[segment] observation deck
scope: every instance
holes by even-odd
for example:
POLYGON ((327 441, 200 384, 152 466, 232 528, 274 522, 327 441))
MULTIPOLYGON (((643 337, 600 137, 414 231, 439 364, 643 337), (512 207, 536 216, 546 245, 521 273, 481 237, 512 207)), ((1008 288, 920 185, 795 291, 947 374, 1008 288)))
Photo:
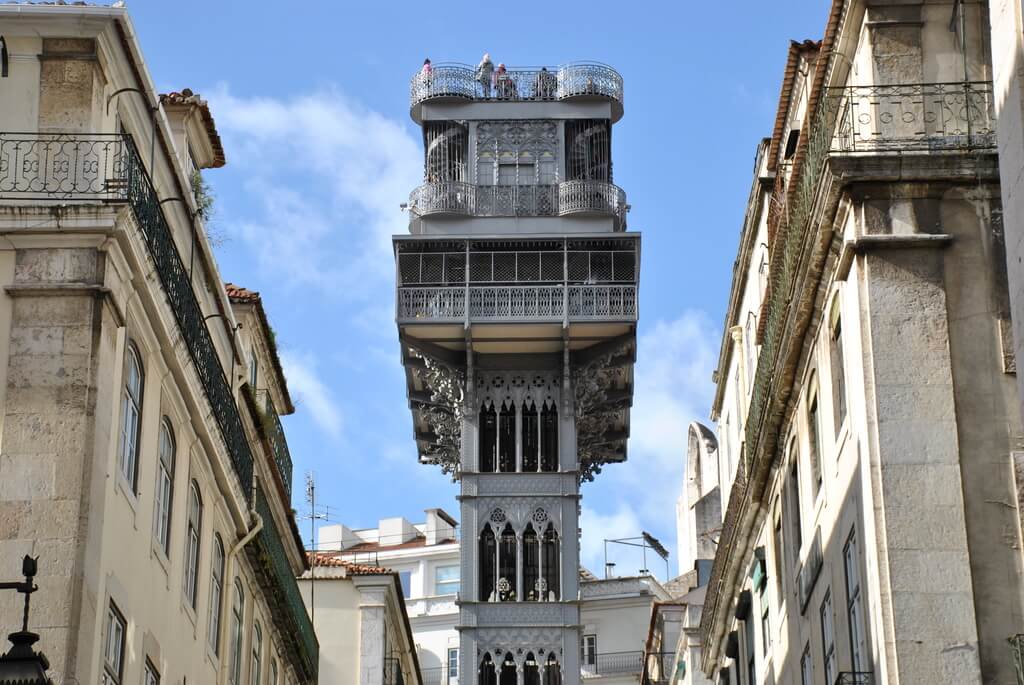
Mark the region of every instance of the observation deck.
POLYGON ((616 122, 623 116, 623 80, 620 74, 609 66, 593 62, 578 62, 554 67, 539 67, 511 68, 491 79, 493 85, 487 85, 478 78, 476 68, 468 64, 452 63, 433 64, 430 72, 417 72, 410 81, 410 114, 413 120, 422 125, 423 119, 422 105, 428 103, 479 101, 486 102, 542 102, 589 101, 606 102, 611 105, 611 121, 616 122))

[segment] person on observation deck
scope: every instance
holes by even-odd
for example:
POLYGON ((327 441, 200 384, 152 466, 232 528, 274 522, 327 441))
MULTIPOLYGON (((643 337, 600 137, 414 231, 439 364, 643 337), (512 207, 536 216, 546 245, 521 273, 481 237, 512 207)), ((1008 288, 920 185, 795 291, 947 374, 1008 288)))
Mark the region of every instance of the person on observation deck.
POLYGON ((485 53, 482 58, 476 69, 476 79, 482 86, 484 98, 491 98, 492 81, 494 72, 494 66, 488 53, 485 53))

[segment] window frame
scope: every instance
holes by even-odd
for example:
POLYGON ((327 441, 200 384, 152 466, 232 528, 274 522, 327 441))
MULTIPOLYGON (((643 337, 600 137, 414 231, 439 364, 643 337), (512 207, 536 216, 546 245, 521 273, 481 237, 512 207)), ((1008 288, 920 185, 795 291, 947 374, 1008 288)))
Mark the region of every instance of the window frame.
POLYGON ((831 588, 827 588, 822 601, 819 612, 823 662, 825 673, 826 683, 833 683, 837 675, 837 659, 835 641, 834 613, 832 603, 831 588))
POLYGON ((864 622, 863 597, 858 546, 856 534, 856 527, 853 527, 843 547, 844 575, 847 597, 847 623, 852 667, 855 672, 864 672, 869 670, 866 663, 867 645, 866 627, 864 622))
POLYGON ((447 650, 447 658, 448 678, 449 680, 458 678, 459 668, 459 647, 449 647, 447 650))
POLYGON ((125 649, 127 640, 127 622, 123 614, 119 609, 114 601, 109 600, 105 628, 103 659, 103 685, 119 685, 123 682, 125 649), (115 655, 111 653, 112 641, 115 626, 118 630, 117 634, 119 637, 115 655), (116 660, 116 664, 111 662, 112 656, 116 660))
POLYGON ((581 635, 581 665, 592 666, 596 666, 598 641, 595 633, 581 635))
POLYGON ((145 390, 145 369, 138 346, 134 340, 129 339, 127 343, 124 362, 124 375, 121 391, 121 412, 120 433, 118 441, 118 470, 120 477, 124 479, 133 495, 138 495, 138 471, 142 425, 143 402, 145 390), (133 389, 133 369, 135 381, 133 389), (129 427, 130 415, 132 425, 129 427))
POLYGON ((154 534, 156 542, 163 553, 169 558, 170 554, 170 536, 173 511, 174 477, 175 471, 177 446, 173 428, 169 417, 164 416, 161 422, 158 438, 157 483, 154 500, 154 534))
POLYGON ((215 656, 219 658, 220 654, 220 635, 223 606, 225 562, 226 558, 223 542, 219 534, 215 532, 211 560, 210 613, 208 619, 208 637, 207 641, 215 656))
POLYGON ((250 685, 261 685, 262 669, 263 632, 258 618, 253 624, 253 629, 250 652, 250 685))
POLYGON ((196 479, 191 479, 188 496, 185 550, 183 561, 183 592, 188 605, 194 612, 197 607, 199 579, 198 574, 200 555, 202 528, 203 503, 200 489, 196 479))
POLYGON ((809 477, 811 485, 811 496, 812 508, 816 505, 824 490, 823 453, 821 434, 821 413, 820 388, 816 372, 811 373, 806 397, 805 416, 807 427, 809 477))
POLYGON ((834 437, 838 442, 849 413, 848 389, 845 364, 845 352, 842 333, 842 316, 839 293, 834 296, 830 310, 828 323, 830 378, 832 386, 832 396, 834 431, 834 437))
POLYGON ((439 565, 434 567, 434 591, 436 595, 458 594, 461 589, 461 566, 458 564, 439 565), (439 573, 443 570, 449 570, 454 568, 455 574, 455 579, 443 580, 439 579, 439 573), (444 587, 445 585, 450 586, 454 586, 454 591, 444 587))
POLYGON ((145 660, 144 668, 143 685, 160 685, 160 673, 153 664, 151 660, 147 657, 145 660))
POLYGON ((245 609, 245 598, 244 589, 240 578, 236 576, 233 584, 234 588, 234 593, 231 610, 232 628, 231 662, 229 666, 229 682, 233 685, 241 685, 243 653, 242 649, 245 609))

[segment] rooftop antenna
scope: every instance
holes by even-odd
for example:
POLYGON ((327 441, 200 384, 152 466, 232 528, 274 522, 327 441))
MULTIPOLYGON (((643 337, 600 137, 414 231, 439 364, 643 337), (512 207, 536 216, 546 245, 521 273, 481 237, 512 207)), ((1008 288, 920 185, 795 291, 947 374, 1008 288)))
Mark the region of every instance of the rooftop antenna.
POLYGON ((306 500, 310 507, 308 516, 311 527, 310 548, 312 552, 310 556, 310 616, 311 622, 315 632, 315 590, 316 562, 317 558, 316 551, 315 525, 317 520, 326 519, 325 515, 317 513, 315 507, 315 474, 311 471, 307 471, 305 475, 306 485, 306 500))

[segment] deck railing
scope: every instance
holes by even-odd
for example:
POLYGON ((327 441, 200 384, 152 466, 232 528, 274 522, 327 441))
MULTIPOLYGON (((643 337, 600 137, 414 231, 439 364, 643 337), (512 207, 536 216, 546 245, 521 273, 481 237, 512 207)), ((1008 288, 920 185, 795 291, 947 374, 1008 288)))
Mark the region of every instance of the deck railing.
POLYGON ((591 678, 607 676, 622 676, 641 673, 644 669, 644 653, 640 651, 587 654, 581 656, 581 677, 586 678, 591 678))
POLYGON ((635 283, 637 276, 637 255, 635 246, 631 245, 623 249, 563 250, 534 250, 419 252, 403 252, 398 254, 398 269, 399 285, 461 285, 466 283, 467 261, 469 270, 469 282, 473 284, 502 283, 585 283, 635 283))
POLYGON ((513 68, 499 74, 497 69, 487 78, 471 65, 454 63, 439 63, 432 66, 429 72, 418 71, 412 78, 410 84, 410 107, 431 99, 448 98, 462 98, 472 100, 540 101, 547 100, 563 100, 577 97, 596 96, 608 98, 620 104, 623 102, 623 78, 611 67, 597 63, 576 63, 557 67, 513 68))
POLYGON ((627 207, 625 191, 613 184, 594 180, 572 180, 553 184, 527 185, 477 185, 456 181, 431 182, 419 186, 410 193, 408 207, 414 216, 446 215, 488 217, 537 216, 600 215, 615 217, 618 229, 625 229, 627 207))
POLYGON ((260 401, 261 419, 263 423, 263 429, 271 446, 276 466, 284 484, 287 495, 290 501, 292 490, 292 480, 293 466, 288 445, 280 418, 269 392, 261 389, 256 395, 260 401))
POLYGON ((872 672, 849 671, 851 672, 840 672, 834 684, 835 685, 873 685, 874 681, 872 672))
POLYGON ((0 136, 0 199, 30 199, 88 201, 126 200, 125 174, 126 149, 124 136, 116 134, 59 134, 2 132, 0 136))
POLYGON ((638 314, 636 284, 624 285, 520 285, 449 287, 402 287, 397 290, 397 318, 400 323, 478 321, 571 321, 584 320, 635 321, 638 314), (467 293, 470 307, 467 312, 467 293))

